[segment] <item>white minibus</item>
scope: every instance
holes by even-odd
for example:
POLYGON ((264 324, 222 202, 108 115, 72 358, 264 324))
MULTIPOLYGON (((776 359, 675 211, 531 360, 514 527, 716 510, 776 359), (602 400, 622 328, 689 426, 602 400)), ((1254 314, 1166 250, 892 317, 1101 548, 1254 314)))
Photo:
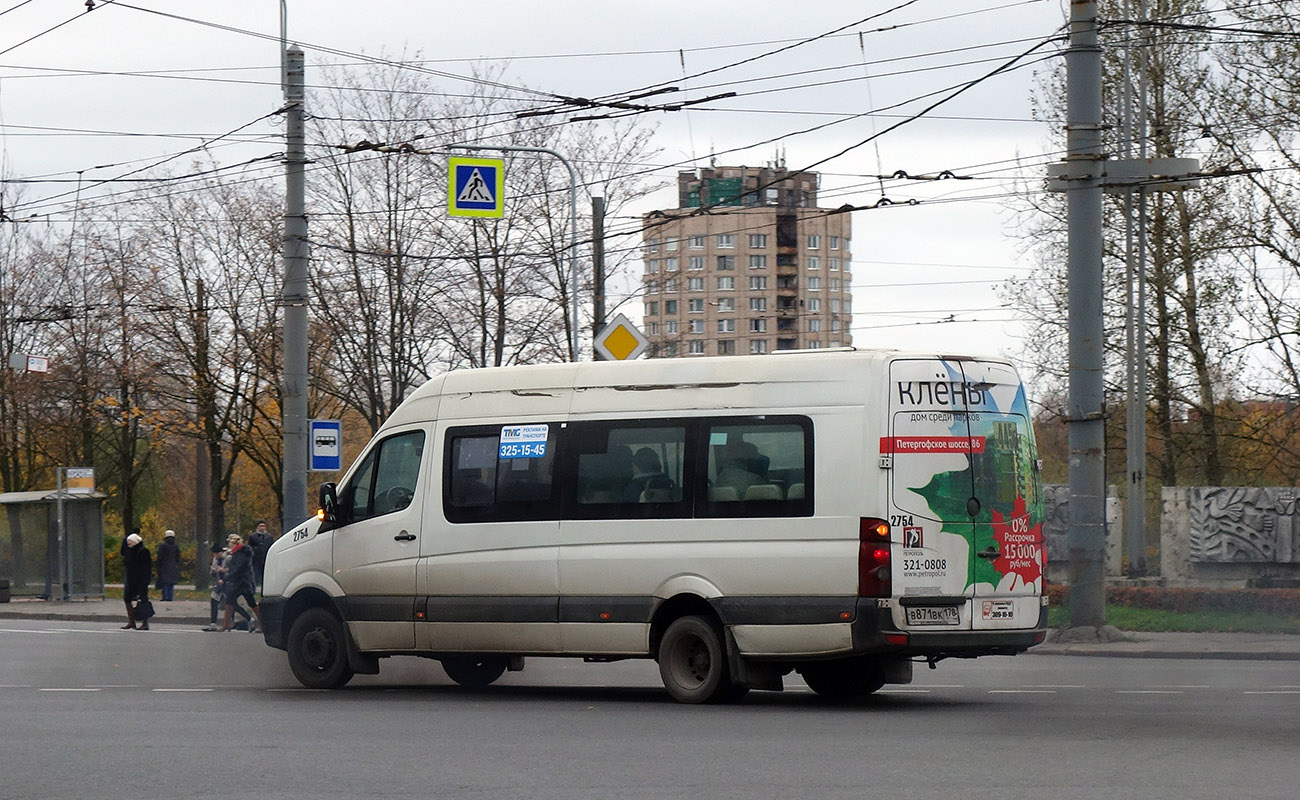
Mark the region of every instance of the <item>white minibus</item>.
POLYGON ((778 690, 793 671, 819 695, 853 699, 910 679, 913 663, 1024 652, 1046 633, 1045 554, 1039 465, 1025 392, 1013 366, 1001 358, 844 349, 759 356, 574 363, 454 371, 431 379, 401 404, 338 483, 321 486, 321 512, 278 539, 269 552, 261 611, 267 644, 286 651, 293 673, 306 687, 339 688, 355 674, 376 674, 384 657, 412 654, 440 660, 449 677, 464 686, 485 687, 532 656, 578 657, 591 661, 655 658, 668 693, 681 703, 726 702, 752 689, 778 690))

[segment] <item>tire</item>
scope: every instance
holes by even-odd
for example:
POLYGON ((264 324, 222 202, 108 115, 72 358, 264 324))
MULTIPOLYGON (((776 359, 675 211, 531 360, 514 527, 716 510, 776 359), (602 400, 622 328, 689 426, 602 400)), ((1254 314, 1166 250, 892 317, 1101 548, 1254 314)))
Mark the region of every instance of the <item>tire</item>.
POLYGON ((447 675, 456 683, 467 688, 480 689, 485 688, 495 682, 507 669, 506 658, 470 656, 451 656, 441 659, 442 666, 447 675))
POLYGON ((290 628, 287 645, 290 668, 303 686, 314 689, 338 689, 347 684, 354 674, 349 665, 346 632, 341 621, 326 609, 312 608, 305 611, 296 618, 290 628))
POLYGON ((666 630, 660 642, 657 657, 662 681, 669 694, 679 702, 689 704, 730 702, 744 695, 745 690, 732 684, 721 630, 715 622, 699 616, 687 616, 675 620, 666 630))
POLYGON ((860 699, 870 695, 882 688, 885 682, 885 673, 883 667, 871 661, 847 659, 806 664, 799 671, 807 685, 817 694, 830 700, 849 700, 860 699))

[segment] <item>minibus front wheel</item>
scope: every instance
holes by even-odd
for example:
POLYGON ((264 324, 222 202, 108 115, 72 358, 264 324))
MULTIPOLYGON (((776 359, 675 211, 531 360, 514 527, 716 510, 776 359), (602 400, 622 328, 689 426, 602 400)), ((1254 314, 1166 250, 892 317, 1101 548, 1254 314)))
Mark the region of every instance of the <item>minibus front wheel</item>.
POLYGON ((306 687, 316 689, 340 689, 355 675, 349 664, 346 633, 340 620, 327 610, 317 607, 304 610, 294 621, 288 635, 287 648, 290 665, 295 677, 306 687))

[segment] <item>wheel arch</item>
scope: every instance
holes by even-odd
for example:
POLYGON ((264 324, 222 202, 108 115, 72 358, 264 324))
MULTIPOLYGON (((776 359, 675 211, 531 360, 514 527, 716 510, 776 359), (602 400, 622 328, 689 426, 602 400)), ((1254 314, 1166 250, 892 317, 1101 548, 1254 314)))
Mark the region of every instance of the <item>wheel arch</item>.
POLYGON ((711 601, 697 594, 684 592, 675 595, 660 603, 652 616, 650 628, 650 655, 657 660, 659 647, 664 633, 673 622, 685 616, 696 615, 712 620, 721 626, 721 617, 711 601))

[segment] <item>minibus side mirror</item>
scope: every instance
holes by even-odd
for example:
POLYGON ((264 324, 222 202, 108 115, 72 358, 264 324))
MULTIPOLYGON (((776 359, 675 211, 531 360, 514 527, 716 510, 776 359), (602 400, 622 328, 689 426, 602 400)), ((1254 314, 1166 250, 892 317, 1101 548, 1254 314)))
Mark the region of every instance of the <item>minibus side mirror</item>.
POLYGON ((326 482, 319 487, 319 505, 317 516, 321 523, 319 530, 320 533, 339 527, 340 523, 336 487, 334 483, 326 482))

